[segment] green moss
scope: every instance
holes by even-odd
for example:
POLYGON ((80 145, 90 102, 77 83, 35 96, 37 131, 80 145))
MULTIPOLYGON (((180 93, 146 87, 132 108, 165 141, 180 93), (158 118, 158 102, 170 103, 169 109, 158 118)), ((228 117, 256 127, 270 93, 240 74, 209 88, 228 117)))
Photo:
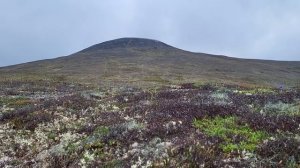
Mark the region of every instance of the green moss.
POLYGON ((74 153, 78 150, 79 146, 79 145, 73 142, 71 143, 69 143, 64 149, 70 154, 74 153))
POLYGON ((220 117, 215 117, 217 118, 210 119, 194 120, 193 125, 201 130, 206 134, 210 136, 214 136, 222 138, 224 141, 220 146, 223 151, 226 152, 230 152, 236 150, 242 150, 253 151, 257 148, 256 147, 261 141, 267 137, 267 133, 260 131, 255 131, 246 125, 238 125, 235 117, 228 117, 224 118, 220 117))

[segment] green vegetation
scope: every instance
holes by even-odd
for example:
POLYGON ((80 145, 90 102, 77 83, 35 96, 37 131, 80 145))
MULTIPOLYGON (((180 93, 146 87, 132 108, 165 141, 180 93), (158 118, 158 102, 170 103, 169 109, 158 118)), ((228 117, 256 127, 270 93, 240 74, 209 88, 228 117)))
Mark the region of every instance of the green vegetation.
POLYGON ((151 82, 163 83, 164 84, 169 83, 169 81, 164 79, 160 76, 148 76, 144 78, 144 81, 151 82))
POLYGON ((100 126, 96 128, 93 134, 95 137, 99 138, 104 136, 108 134, 109 132, 109 128, 104 126, 100 126))
POLYGON ((238 90, 235 92, 242 94, 250 95, 257 94, 266 94, 277 93, 273 90, 275 89, 264 87, 266 88, 258 88, 250 89, 242 90, 238 90))
POLYGON ((212 119, 208 119, 196 120, 195 119, 193 123, 195 127, 200 129, 201 130, 206 134, 210 136, 216 136, 221 138, 225 141, 220 146, 224 152, 229 152, 237 150, 244 150, 253 152, 256 148, 256 147, 261 141, 267 137, 266 133, 262 131, 255 131, 250 128, 246 125, 238 125, 235 117, 229 117, 223 118, 218 116, 212 119))
POLYGON ((92 87, 74 83, 39 81, 11 81, 7 82, 0 82, 0 109, 0 167, 8 166, 17 167, 42 167, 46 165, 50 167, 96 167, 100 165, 104 167, 234 167, 296 167, 300 165, 300 152, 298 148, 300 141, 299 127, 300 119, 297 109, 300 95, 298 90, 278 90, 274 89, 274 93, 261 93, 255 92, 251 95, 237 93, 236 90, 252 90, 250 88, 221 84, 204 84, 197 86, 191 82, 178 85, 171 85, 167 87, 159 87, 156 82, 155 87, 145 89, 129 86, 92 87))
POLYGON ((108 127, 100 126, 94 130, 93 134, 86 138, 86 140, 84 142, 84 148, 87 150, 91 150, 97 155, 102 155, 104 154, 103 149, 105 147, 105 143, 103 143, 103 140, 102 140, 104 136, 108 135, 109 131, 109 129, 108 127))
POLYGON ((22 97, 16 97, 10 98, 4 97, 0 97, 0 105, 3 105, 1 106, 5 105, 9 107, 21 107, 32 103, 32 100, 28 99, 30 98, 22 97))

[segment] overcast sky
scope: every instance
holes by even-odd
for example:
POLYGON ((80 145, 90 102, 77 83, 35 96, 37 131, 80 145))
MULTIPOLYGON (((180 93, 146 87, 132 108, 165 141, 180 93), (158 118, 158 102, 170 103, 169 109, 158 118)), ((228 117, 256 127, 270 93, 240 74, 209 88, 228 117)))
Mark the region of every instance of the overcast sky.
POLYGON ((70 54, 97 43, 123 37, 141 37, 159 40, 179 48, 191 51, 226 55, 236 57, 281 60, 300 60, 300 0, 294 0, 80 0, 50 0, 46 1, 36 0, 0 0, 0 66, 10 65, 25 62, 56 57, 70 54))

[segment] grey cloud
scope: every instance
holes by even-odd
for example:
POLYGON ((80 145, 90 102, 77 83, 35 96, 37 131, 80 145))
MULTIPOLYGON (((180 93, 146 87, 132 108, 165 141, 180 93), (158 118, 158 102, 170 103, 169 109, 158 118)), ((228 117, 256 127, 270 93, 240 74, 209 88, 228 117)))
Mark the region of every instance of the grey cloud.
POLYGON ((0 4, 0 66, 13 64, 67 55, 99 42, 122 37, 142 37, 156 39, 186 50, 233 56, 245 58, 285 60, 300 60, 300 28, 300 1, 294 0, 287 1, 277 0, 255 0, 251 1, 245 0, 191 0, 187 1, 177 0, 89 0, 82 1, 64 0, 43 1, 35 0, 2 0, 0 4))

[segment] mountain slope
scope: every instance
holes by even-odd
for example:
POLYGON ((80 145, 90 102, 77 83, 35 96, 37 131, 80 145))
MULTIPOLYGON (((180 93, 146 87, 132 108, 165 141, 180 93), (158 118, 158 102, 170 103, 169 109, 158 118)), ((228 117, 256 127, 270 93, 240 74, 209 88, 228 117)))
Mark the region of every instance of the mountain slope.
POLYGON ((129 83, 139 84, 154 83, 165 84, 185 82, 193 82, 212 81, 234 83, 244 83, 266 85, 299 85, 300 77, 300 61, 276 61, 258 60, 242 59, 199 53, 194 53, 175 48, 164 43, 155 40, 136 38, 122 38, 114 40, 100 43, 68 56, 16 65, 7 67, 0 68, 0 75, 7 78, 13 74, 16 76, 23 76, 27 74, 31 74, 37 76, 59 76, 66 79, 86 82, 129 83))

